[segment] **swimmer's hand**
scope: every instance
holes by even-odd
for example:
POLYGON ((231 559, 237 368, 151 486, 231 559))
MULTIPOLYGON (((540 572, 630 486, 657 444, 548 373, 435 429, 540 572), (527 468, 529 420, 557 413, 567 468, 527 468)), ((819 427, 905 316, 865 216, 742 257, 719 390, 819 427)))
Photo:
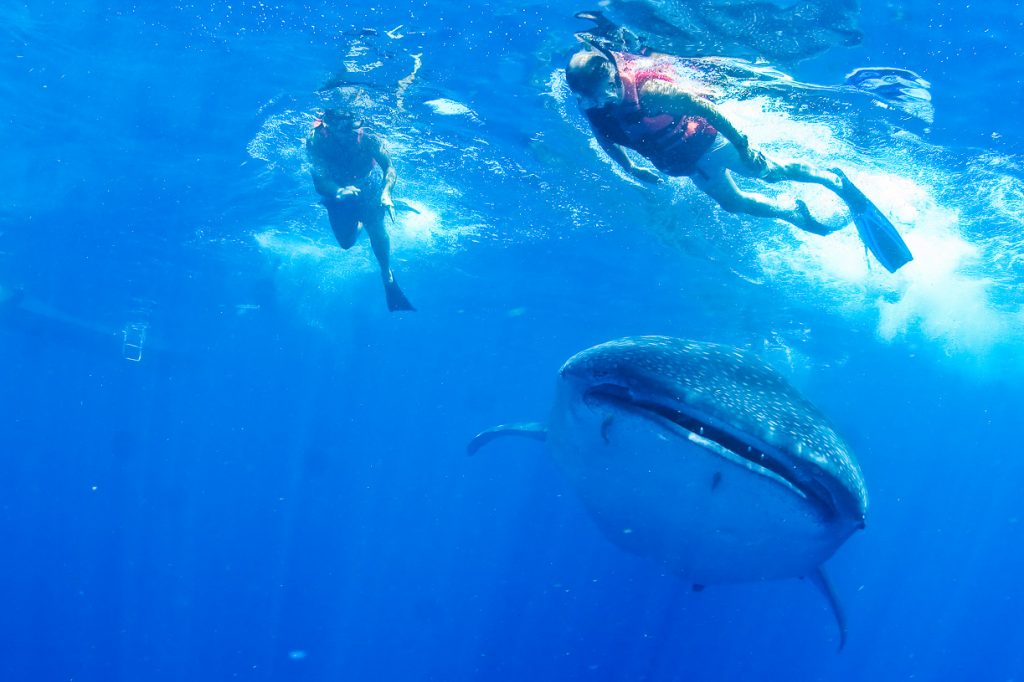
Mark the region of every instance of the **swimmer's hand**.
POLYGON ((746 150, 745 162, 748 167, 755 171, 758 177, 765 177, 770 171, 771 164, 765 155, 761 151, 750 149, 749 146, 746 150))
POLYGON ((660 184, 663 180, 660 175, 648 169, 637 167, 633 167, 631 170, 631 175, 638 180, 651 184, 660 184))
POLYGON ((396 212, 393 200, 388 190, 384 190, 381 195, 380 201, 382 206, 384 207, 387 213, 393 221, 396 221, 396 212))
POLYGON ((361 189, 355 186, 349 185, 351 186, 340 187, 336 193, 336 199, 354 198, 359 196, 361 192, 361 189))
POLYGON ((745 135, 739 133, 736 138, 730 140, 739 152, 745 164, 756 173, 757 177, 763 177, 767 175, 771 167, 771 162, 767 159, 763 153, 750 147, 749 140, 745 135))

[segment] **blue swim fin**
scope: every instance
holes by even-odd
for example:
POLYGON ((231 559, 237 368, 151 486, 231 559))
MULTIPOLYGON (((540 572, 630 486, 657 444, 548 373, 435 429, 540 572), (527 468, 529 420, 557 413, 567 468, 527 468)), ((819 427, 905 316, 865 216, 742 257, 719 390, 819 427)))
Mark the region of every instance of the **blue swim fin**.
POLYGON ((849 179, 840 169, 832 169, 842 182, 842 197, 849 207, 856 227, 861 238, 866 247, 891 274, 913 259, 912 254, 894 226, 868 198, 849 179))

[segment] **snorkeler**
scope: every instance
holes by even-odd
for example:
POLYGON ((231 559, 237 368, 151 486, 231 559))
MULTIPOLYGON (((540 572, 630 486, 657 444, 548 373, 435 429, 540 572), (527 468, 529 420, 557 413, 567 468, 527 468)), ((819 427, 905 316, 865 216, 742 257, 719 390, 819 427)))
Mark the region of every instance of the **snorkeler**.
POLYGON ((355 245, 361 225, 368 233, 373 251, 379 264, 389 311, 415 310, 398 285, 390 265, 390 239, 384 224, 385 214, 395 219, 395 206, 391 193, 397 177, 389 155, 382 140, 355 121, 351 113, 338 109, 328 109, 314 121, 312 129, 306 141, 306 147, 312 166, 311 173, 315 188, 328 212, 329 221, 339 246, 346 250, 355 245))
POLYGON ((778 163, 750 147, 746 136, 736 129, 708 99, 679 83, 663 59, 615 52, 594 44, 577 51, 571 58, 565 73, 568 85, 574 91, 599 144, 611 158, 632 176, 647 183, 658 183, 663 179, 651 169, 635 166, 622 147, 633 148, 667 176, 687 176, 726 211, 784 220, 799 228, 818 235, 828 235, 844 225, 828 225, 815 219, 801 199, 786 207, 763 195, 739 190, 730 174, 772 183, 786 181, 820 184, 835 193, 847 204, 861 238, 880 263, 892 273, 912 259, 912 255, 892 224, 840 170, 822 171, 800 163, 778 163))

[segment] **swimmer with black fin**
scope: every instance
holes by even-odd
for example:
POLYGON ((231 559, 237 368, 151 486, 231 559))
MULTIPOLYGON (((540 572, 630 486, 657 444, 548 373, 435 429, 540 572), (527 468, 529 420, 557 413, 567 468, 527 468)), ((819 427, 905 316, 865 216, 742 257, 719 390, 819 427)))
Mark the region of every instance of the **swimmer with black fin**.
POLYGON ((381 138, 357 121, 351 112, 343 109, 328 109, 316 118, 306 141, 306 147, 312 166, 311 172, 315 188, 327 210, 331 226, 339 246, 346 250, 355 244, 361 227, 369 234, 372 250, 379 264, 389 311, 416 311, 396 281, 390 262, 390 238, 384 223, 386 214, 395 220, 396 205, 391 195, 397 176, 389 154, 381 138))

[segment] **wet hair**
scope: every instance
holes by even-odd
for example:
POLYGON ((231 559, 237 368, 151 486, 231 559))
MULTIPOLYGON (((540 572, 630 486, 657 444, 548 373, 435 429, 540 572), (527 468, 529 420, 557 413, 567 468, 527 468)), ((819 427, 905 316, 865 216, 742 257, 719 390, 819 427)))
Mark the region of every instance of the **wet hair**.
POLYGON ((608 60, 607 56, 599 51, 591 49, 579 51, 572 56, 566 68, 566 79, 569 86, 576 93, 590 93, 605 80, 606 75, 602 67, 608 60))

